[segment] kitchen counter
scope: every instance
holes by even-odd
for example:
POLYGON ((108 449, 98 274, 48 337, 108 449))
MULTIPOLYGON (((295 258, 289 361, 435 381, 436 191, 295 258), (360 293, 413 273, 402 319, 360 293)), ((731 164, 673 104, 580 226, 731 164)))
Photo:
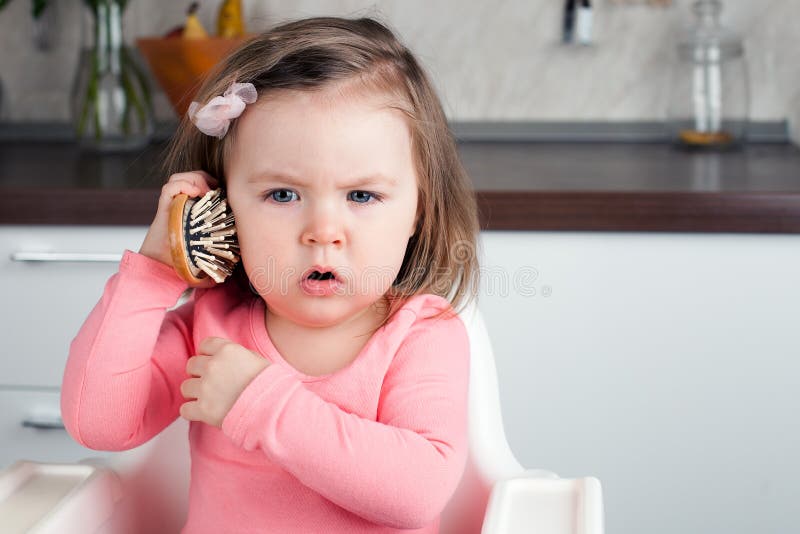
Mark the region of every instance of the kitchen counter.
MULTIPOLYGON (((606 143, 460 142, 459 151, 474 184, 480 209, 481 227, 486 230, 652 231, 703 232, 800 233, 800 149, 790 144, 753 144, 740 151, 720 153, 684 150, 658 143, 606 143)), ((164 145, 154 144, 137 153, 99 156, 81 152, 70 142, 2 142, 0 146, 0 220, 4 224, 148 225, 152 221, 163 176, 158 170, 164 145)))

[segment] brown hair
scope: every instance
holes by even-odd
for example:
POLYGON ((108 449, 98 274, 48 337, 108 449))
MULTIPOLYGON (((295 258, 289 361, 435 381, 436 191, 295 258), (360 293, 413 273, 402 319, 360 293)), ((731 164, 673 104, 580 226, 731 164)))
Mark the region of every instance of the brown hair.
MULTIPOLYGON (((458 312, 477 296, 479 277, 477 238, 479 232, 476 203, 470 181, 458 157, 457 148, 439 100, 426 74, 408 49, 402 45, 387 27, 371 18, 349 19, 330 17, 319 17, 284 23, 249 40, 211 72, 194 99, 204 103, 225 91, 232 82, 253 83, 260 97, 274 90, 315 90, 333 82, 358 80, 363 88, 383 92, 396 97, 397 106, 409 119, 416 170, 419 178, 418 222, 416 231, 409 241, 400 271, 386 297, 388 311, 382 327, 409 296, 421 293, 434 293, 447 299, 458 312)), ((225 183, 225 159, 235 138, 235 120, 223 140, 203 134, 184 116, 170 145, 164 167, 167 176, 189 170, 203 170, 225 183)), ((232 279, 243 285, 249 283, 240 261, 232 279)))

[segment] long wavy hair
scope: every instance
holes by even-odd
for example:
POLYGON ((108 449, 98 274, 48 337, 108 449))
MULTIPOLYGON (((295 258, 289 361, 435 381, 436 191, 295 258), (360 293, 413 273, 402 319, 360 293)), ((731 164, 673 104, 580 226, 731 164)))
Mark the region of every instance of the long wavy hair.
MULTIPOLYGON (((198 90, 194 99, 202 104, 223 93, 234 81, 254 84, 260 98, 271 91, 286 90, 314 91, 336 82, 358 80, 366 90, 378 91, 394 97, 396 107, 407 117, 418 179, 418 223, 415 233, 409 240, 400 271, 384 297, 388 310, 382 327, 411 295, 430 292, 446 298, 454 310, 460 311, 477 295, 479 282, 477 205, 470 180, 460 161, 455 141, 438 97, 424 70, 412 54, 385 25, 371 18, 350 19, 331 17, 317 17, 283 23, 249 40, 218 65, 198 90)), ((228 134, 221 140, 201 133, 185 115, 168 147, 163 169, 167 177, 174 173, 202 169, 220 180, 220 187, 225 187, 225 161, 236 138, 236 120, 232 123, 228 134)), ((226 283, 236 283, 253 290, 240 261, 233 275, 226 283)))

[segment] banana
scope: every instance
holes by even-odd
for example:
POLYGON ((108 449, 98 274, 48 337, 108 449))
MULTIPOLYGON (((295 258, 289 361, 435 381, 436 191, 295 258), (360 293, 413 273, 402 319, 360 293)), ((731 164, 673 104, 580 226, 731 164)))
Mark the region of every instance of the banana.
POLYGON ((217 22, 217 35, 221 37, 232 38, 239 37, 243 35, 245 31, 242 15, 242 9, 241 0, 224 0, 220 7, 217 22))
POLYGON ((193 2, 189 7, 187 11, 187 16, 182 36, 185 39, 203 39, 209 36, 199 19, 196 13, 199 6, 198 2, 193 2))

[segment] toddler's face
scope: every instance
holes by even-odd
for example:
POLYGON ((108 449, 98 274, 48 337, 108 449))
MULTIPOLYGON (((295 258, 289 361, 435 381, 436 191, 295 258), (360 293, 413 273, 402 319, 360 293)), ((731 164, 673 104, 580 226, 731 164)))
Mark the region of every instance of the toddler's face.
POLYGON ((243 263, 252 284, 266 302, 269 312, 301 325, 320 327, 337 325, 375 311, 371 306, 388 290, 400 269, 409 238, 415 233, 417 203, 417 180, 408 125, 400 112, 385 107, 386 99, 380 95, 344 96, 327 89, 317 92, 289 91, 269 94, 247 108, 238 121, 236 135, 226 166, 227 195, 235 216, 243 263), (333 293, 314 294, 314 283, 304 282, 304 274, 318 265, 334 268, 341 284, 333 293), (358 184, 360 180, 370 178, 371 182, 358 184))

